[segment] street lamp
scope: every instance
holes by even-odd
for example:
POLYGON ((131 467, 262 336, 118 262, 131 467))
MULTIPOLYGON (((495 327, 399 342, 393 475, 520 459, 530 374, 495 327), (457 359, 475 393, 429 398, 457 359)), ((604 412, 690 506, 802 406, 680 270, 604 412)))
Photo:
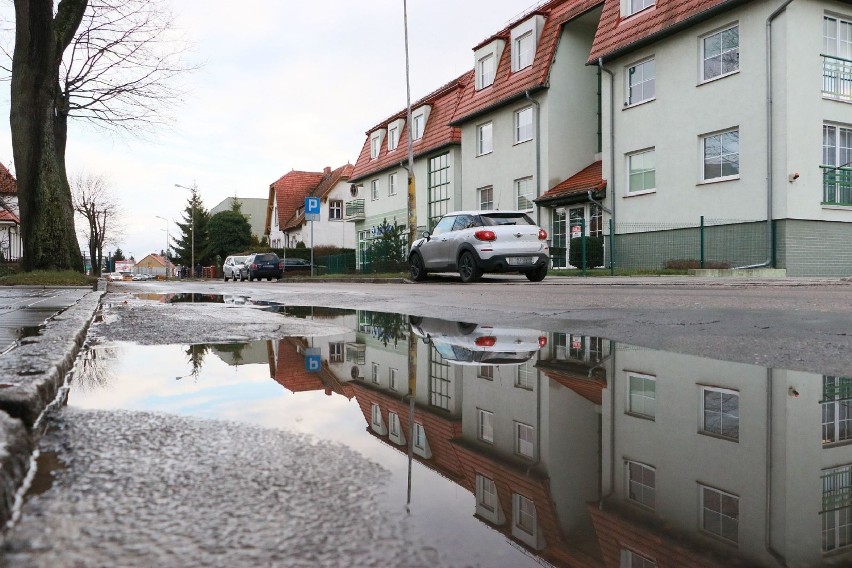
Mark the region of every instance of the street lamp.
POLYGON ((169 254, 170 243, 169 224, 169 220, 161 216, 158 215, 154 217, 162 220, 166 222, 166 230, 167 245, 165 251, 164 271, 166 280, 170 279, 169 278, 169 254))
POLYGON ((178 184, 174 184, 176 187, 190 190, 192 192, 191 209, 191 225, 190 229, 191 233, 191 261, 190 274, 194 274, 195 269, 194 254, 194 207, 195 195, 197 191, 197 188, 194 183, 193 187, 189 187, 178 184))

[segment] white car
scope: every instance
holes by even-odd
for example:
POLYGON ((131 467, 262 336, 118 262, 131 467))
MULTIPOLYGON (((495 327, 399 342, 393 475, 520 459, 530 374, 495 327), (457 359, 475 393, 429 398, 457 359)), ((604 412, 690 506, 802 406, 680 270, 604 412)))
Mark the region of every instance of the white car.
POLYGON ((529 329, 496 327, 424 317, 411 316, 409 319, 413 333, 427 343, 431 343, 444 360, 455 365, 518 365, 527 361, 538 351, 547 345, 547 337, 539 331, 529 329))
POLYGON ((242 272, 245 267, 244 264, 247 257, 245 256, 228 256, 223 263, 223 277, 224 281, 232 280, 236 282, 238 279, 243 280, 242 276, 242 272))
POLYGON ((423 281, 429 272, 459 272, 463 283, 476 282, 484 272, 521 272, 532 282, 542 281, 546 275, 550 260, 550 251, 546 231, 535 224, 526 213, 519 211, 484 210, 480 211, 461 211, 444 215, 430 233, 424 233, 422 238, 413 243, 408 258, 411 278, 415 281, 423 281))
POLYGON ((112 272, 106 274, 106 278, 110 281, 121 281, 124 279, 123 275, 119 272, 112 272))

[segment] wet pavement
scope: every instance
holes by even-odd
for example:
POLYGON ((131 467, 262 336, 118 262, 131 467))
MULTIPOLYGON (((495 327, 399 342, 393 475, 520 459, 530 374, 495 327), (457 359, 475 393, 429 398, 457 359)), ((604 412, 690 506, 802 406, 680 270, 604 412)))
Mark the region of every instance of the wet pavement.
POLYGON ((0 287, 0 355, 13 348, 20 339, 37 334, 40 326, 45 320, 70 306, 91 290, 82 288, 48 288, 0 287))
POLYGON ((370 310, 296 306, 249 291, 238 295, 153 293, 149 295, 106 297, 104 311, 72 373, 66 408, 55 414, 40 445, 41 465, 19 521, 6 537, 5 562, 11 566, 640 566, 789 566, 850 565, 852 536, 852 377, 770 367, 642 347, 570 330, 539 329, 520 322, 459 321, 370 310), (138 331, 138 341, 128 342, 127 329, 138 331))

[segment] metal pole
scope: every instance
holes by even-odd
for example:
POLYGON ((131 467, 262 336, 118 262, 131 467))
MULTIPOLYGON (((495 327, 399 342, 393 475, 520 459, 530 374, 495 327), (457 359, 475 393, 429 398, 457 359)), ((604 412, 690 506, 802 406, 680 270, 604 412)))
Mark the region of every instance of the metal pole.
POLYGON ((408 173, 407 201, 409 230, 408 247, 412 245, 416 239, 417 222, 416 207, 416 190, 415 177, 413 163, 413 133, 412 114, 410 90, 410 63, 409 58, 408 35, 407 1, 403 0, 404 14, 405 46, 405 59, 406 63, 405 67, 407 99, 407 130, 408 154, 407 152, 408 165, 407 169, 408 173))
POLYGON ((700 217, 700 268, 703 269, 705 268, 705 218, 702 214, 700 217))
POLYGON ((615 266, 614 228, 614 224, 612 219, 613 218, 609 219, 610 249, 610 266, 611 276, 614 276, 615 266))
POLYGON ((311 267, 311 276, 314 276, 314 235, 313 231, 314 227, 314 221, 315 220, 311 219, 310 224, 311 246, 311 253, 310 257, 311 267))
POLYGON ((586 247, 587 243, 586 238, 585 223, 585 219, 581 217, 580 221, 581 227, 581 240, 582 262, 582 275, 586 277, 587 265, 587 251, 586 247))

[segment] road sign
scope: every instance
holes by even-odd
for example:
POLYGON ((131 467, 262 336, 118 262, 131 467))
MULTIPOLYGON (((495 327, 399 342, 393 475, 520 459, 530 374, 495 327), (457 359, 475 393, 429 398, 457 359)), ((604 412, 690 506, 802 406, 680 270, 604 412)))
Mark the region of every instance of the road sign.
POLYGON ((573 238, 577 238, 581 237, 582 233, 582 230, 580 226, 574 226, 576 227, 572 227, 572 231, 571 237, 573 238))
POLYGON ((305 216, 306 220, 315 221, 319 221, 320 211, 320 199, 317 197, 305 197, 305 203, 304 207, 305 211, 305 216))
POLYGON ((320 371, 321 365, 321 350, 318 348, 307 348, 305 351, 305 367, 306 371, 311 372, 316 372, 320 371))

